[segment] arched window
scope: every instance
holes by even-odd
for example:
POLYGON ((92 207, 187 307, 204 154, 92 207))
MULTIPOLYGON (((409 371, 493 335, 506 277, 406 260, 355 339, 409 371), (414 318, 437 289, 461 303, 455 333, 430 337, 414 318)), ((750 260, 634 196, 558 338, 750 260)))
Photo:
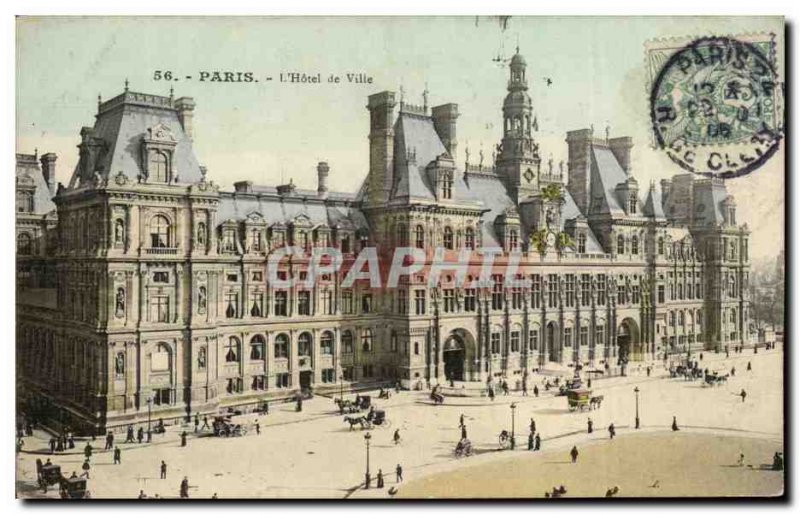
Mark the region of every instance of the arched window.
POLYGON ((471 250, 475 248, 475 233, 473 227, 467 227, 465 231, 465 238, 464 243, 464 247, 471 250))
POLYGON ((251 339, 250 344, 250 359, 253 360, 260 361, 264 360, 265 356, 265 343, 263 337, 260 335, 256 335, 251 339))
POLYGON ((32 239, 29 233, 24 232, 17 235, 17 253, 21 255, 32 255, 32 239))
POLYGON ((619 235, 617 238, 617 253, 620 254, 624 254, 625 252, 625 240, 623 235, 619 235))
POLYGON ((276 336, 274 346, 274 357, 277 359, 284 358, 288 358, 289 340, 287 334, 280 334, 276 336))
POLYGON ((634 235, 631 239, 631 253, 634 255, 638 255, 639 249, 639 243, 638 236, 634 235))
POLYGON ((320 350, 322 355, 333 355, 334 344, 334 340, 332 332, 326 330, 321 336, 320 346, 320 350))
POLYGON ((453 231, 451 227, 448 226, 444 228, 443 238, 443 242, 445 249, 452 250, 453 248, 453 231))
POLYGON ((151 220, 150 225, 151 247, 156 248, 165 248, 169 247, 169 238, 170 224, 166 217, 160 215, 156 215, 151 220))
POLYGON ((227 342, 225 346, 225 361, 228 363, 239 362, 240 350, 240 344, 239 340, 235 337, 230 337, 227 342))
POLYGON ((424 248, 425 243, 424 228, 420 225, 415 226, 415 242, 416 248, 424 248))
POLYGON ((363 330, 361 337, 362 347, 363 352, 368 352, 372 351, 373 341, 373 334, 371 329, 367 328, 363 330))
POLYGON ((310 333, 304 332, 299 336, 298 341, 298 356, 312 356, 312 337, 310 333))
POLYGON ((170 176, 169 178, 168 160, 165 153, 157 151, 153 151, 149 153, 148 172, 152 181, 157 182, 169 182, 170 176))

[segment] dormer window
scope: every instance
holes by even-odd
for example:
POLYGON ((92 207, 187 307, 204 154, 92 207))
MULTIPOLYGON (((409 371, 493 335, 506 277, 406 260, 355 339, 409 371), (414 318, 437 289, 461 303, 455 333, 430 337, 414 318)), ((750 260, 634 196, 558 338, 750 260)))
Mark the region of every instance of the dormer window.
POLYGON ((619 235, 617 238, 617 254, 624 254, 625 252, 625 240, 623 235, 619 235))
POLYGON ((635 234, 631 239, 631 253, 634 255, 638 255, 639 251, 639 240, 638 238, 635 234))
POLYGON ((629 197, 629 214, 636 214, 637 212, 637 197, 636 193, 631 193, 629 197))
POLYGON ((577 239, 577 251, 580 255, 586 253, 586 235, 583 233, 579 233, 577 239))
POLYGON ((33 199, 33 194, 28 191, 17 191, 16 196, 16 204, 17 212, 22 213, 33 212, 34 208, 33 199))
POLYGON ((519 242, 518 238, 518 234, 517 230, 510 230, 509 233, 509 250, 512 251, 517 251, 519 242))
POLYGON ((250 248, 252 252, 257 252, 261 251, 261 235, 259 229, 252 229, 250 236, 250 248))
POLYGON ((728 208, 728 223, 731 225, 735 225, 736 223, 735 207, 731 206, 729 207, 728 208))
POLYGON ((166 125, 160 123, 153 127, 148 128, 142 140, 142 154, 143 174, 149 182, 168 183, 172 182, 174 178, 173 157, 177 141, 172 132, 166 125))
POLYGON ((236 230, 233 228, 227 228, 223 230, 222 250, 226 252, 236 252, 236 230))
POLYGON ((445 173, 442 179, 442 199, 452 199, 452 189, 453 183, 452 176, 445 173))
POLYGON ((163 152, 157 151, 152 151, 149 156, 148 169, 152 181, 165 183, 169 181, 169 172, 167 156, 163 152))

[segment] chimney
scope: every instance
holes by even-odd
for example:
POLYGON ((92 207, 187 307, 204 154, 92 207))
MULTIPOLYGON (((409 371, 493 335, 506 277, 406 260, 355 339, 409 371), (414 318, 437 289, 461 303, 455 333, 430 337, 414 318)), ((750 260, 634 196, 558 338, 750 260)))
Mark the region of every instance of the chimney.
POLYGON ((235 192, 248 193, 252 193, 253 182, 248 180, 240 181, 234 182, 234 188, 235 192))
POLYGON ((191 141, 193 138, 193 112, 196 105, 192 97, 181 97, 176 100, 174 105, 178 113, 178 117, 184 131, 191 141))
POLYGON ((435 130, 439 136, 452 159, 456 159, 457 141, 456 121, 459 115, 458 110, 458 105, 453 103, 432 107, 432 116, 435 130))
POLYGON ((567 132, 568 154, 568 178, 567 189, 574 199, 582 214, 587 215, 590 199, 591 167, 592 129, 582 129, 567 132))
POLYGON ((50 152, 42 155, 40 159, 42 172, 45 181, 51 194, 54 194, 54 190, 56 166, 57 154, 50 152))
POLYGON ((369 136, 370 144, 369 177, 368 185, 369 195, 368 202, 374 206, 383 205, 388 201, 393 181, 394 155, 394 133, 393 126, 394 122, 395 92, 384 91, 369 96, 367 108, 370 112, 370 131, 369 136))
POLYGON ((327 179, 328 181, 329 167, 327 162, 319 162, 317 166, 318 183, 318 187, 317 192, 319 197, 327 197, 328 190, 327 179))
POLYGON ((633 145, 632 138, 630 137, 619 137, 619 138, 608 139, 608 144, 612 152, 625 172, 630 175, 630 152, 633 145))

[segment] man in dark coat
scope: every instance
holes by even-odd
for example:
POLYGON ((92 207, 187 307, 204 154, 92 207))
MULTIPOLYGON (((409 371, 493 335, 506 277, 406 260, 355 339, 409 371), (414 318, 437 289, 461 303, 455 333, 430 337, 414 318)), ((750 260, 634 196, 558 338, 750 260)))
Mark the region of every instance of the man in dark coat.
POLYGON ((189 484, 188 479, 189 478, 185 477, 184 478, 181 482, 180 487, 180 496, 182 499, 185 498, 189 498, 189 493, 188 495, 189 488, 189 484))
POLYGON ((137 442, 141 444, 144 438, 144 431, 143 427, 139 427, 137 434, 137 442))
POLYGON ((127 428, 126 441, 124 442, 129 443, 133 443, 134 441, 134 429, 132 425, 129 425, 127 428))
POLYGON ((676 416, 673 416, 672 427, 672 431, 678 431, 679 429, 676 418, 676 416))
POLYGON ((382 473, 382 469, 379 469, 377 476, 377 488, 379 488, 379 489, 384 487, 384 478, 382 473))
POLYGON ((116 464, 121 464, 121 450, 117 447, 115 447, 113 453, 113 463, 116 464))
POLYGON ((197 433, 199 429, 199 422, 200 424, 199 418, 199 414, 195 413, 194 422, 194 432, 197 433))
POLYGON ((108 431, 107 435, 106 436, 105 450, 109 450, 109 449, 113 448, 114 436, 112 431, 108 431))
POLYGON ((613 423, 611 423, 608 428, 610 439, 613 439, 615 435, 615 428, 613 423))
POLYGON ((162 479, 166 479, 167 475, 167 465, 163 459, 160 466, 160 478, 162 479))
POLYGON ((183 431, 181 434, 181 446, 184 447, 187 445, 187 435, 186 431, 183 431))
POLYGON ((90 443, 87 442, 87 443, 84 450, 85 457, 88 459, 91 458, 93 450, 93 449, 90 443))
POLYGON ((594 433, 593 432, 593 423, 590 417, 587 421, 587 430, 588 434, 594 433))
POLYGON ((402 466, 398 463, 396 467, 396 480, 398 483, 403 481, 403 470, 402 466))
POLYGON ((539 395, 539 390, 537 385, 534 385, 534 387, 533 392, 535 397, 538 397, 539 395))
POLYGON ((462 424, 461 429, 461 439, 467 439, 467 435, 466 426, 465 424, 462 424))
POLYGON ((579 453, 576 446, 573 446, 573 447, 570 452, 571 462, 576 464, 579 453))
POLYGON ((531 417, 529 428, 531 433, 535 433, 536 431, 536 424, 534 419, 532 418, 531 417))
POLYGON ((534 447, 534 451, 539 451, 541 447, 541 438, 539 433, 538 432, 535 436, 535 438, 534 443, 535 441, 534 447))
POLYGON ((56 439, 51 437, 50 442, 49 440, 50 452, 52 455, 55 451, 56 447, 56 439))
POLYGON ((535 433, 531 432, 528 437, 528 448, 527 448, 529 451, 534 449, 534 434, 535 433))

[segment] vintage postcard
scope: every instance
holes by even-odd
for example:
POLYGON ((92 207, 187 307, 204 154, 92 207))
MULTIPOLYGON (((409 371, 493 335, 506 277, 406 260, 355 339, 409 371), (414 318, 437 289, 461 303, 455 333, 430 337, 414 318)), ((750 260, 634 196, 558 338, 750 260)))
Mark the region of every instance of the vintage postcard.
POLYGON ((738 497, 781 498, 784 494, 785 20, 781 17, 18 17, 16 20, 16 492, 22 499, 497 499, 738 497))

